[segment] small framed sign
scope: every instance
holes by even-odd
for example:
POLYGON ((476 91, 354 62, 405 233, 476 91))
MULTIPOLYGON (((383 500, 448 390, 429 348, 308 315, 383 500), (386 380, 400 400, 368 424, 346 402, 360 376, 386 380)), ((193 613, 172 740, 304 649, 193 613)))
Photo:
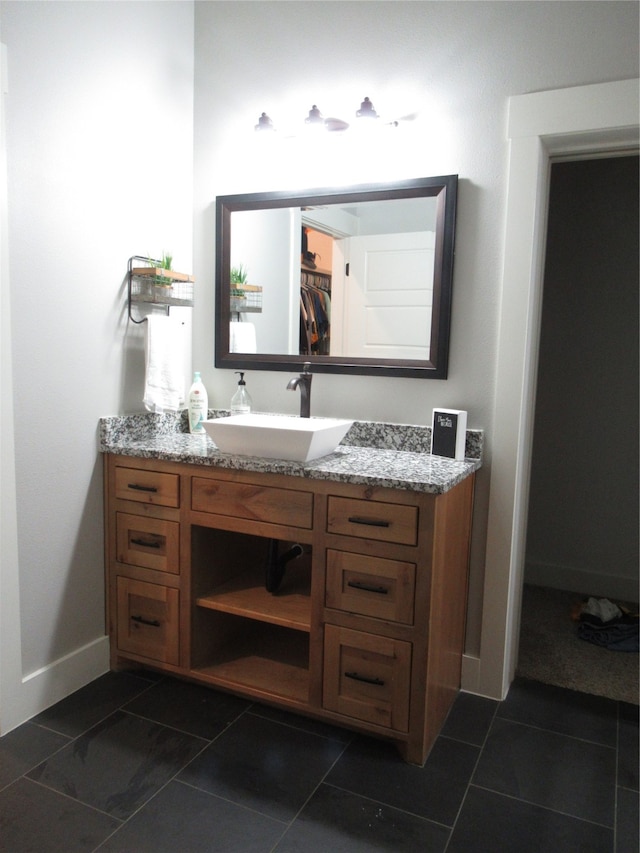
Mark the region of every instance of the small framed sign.
POLYGON ((431 454, 446 457, 461 461, 465 459, 465 450, 467 419, 467 412, 463 410, 441 409, 433 409, 431 454))

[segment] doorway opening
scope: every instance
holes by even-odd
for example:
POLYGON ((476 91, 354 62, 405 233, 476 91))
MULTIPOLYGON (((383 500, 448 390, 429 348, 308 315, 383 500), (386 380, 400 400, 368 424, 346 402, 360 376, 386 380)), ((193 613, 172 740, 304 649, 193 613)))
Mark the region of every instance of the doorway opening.
POLYGON ((552 158, 639 151, 640 131, 637 105, 640 92, 640 80, 634 79, 514 96, 509 99, 509 165, 501 301, 499 311, 492 446, 498 450, 492 455, 480 649, 479 659, 467 655, 463 672, 463 689, 503 699, 515 673, 518 648, 520 605, 523 581, 531 445, 546 218, 547 211, 549 162, 552 158))
POLYGON ((589 597, 604 598, 637 612, 638 564, 638 278, 638 155, 559 160, 551 168, 543 291, 518 664, 517 673, 543 682, 637 703, 638 678, 637 657, 596 646, 577 636, 580 605, 589 597))

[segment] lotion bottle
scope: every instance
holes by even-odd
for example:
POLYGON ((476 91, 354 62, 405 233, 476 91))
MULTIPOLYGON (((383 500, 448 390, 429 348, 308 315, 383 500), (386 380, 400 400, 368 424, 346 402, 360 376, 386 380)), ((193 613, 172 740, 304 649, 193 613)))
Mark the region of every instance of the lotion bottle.
POLYGON ((231 415, 247 414, 251 412, 252 401, 248 393, 244 379, 244 372, 236 371, 240 374, 240 379, 238 383, 238 387, 231 400, 231 415))
POLYGON ((201 380, 200 372, 195 372, 193 382, 189 391, 188 402, 188 412, 189 432, 193 434, 205 435, 205 430, 202 423, 208 417, 208 396, 204 385, 201 380))

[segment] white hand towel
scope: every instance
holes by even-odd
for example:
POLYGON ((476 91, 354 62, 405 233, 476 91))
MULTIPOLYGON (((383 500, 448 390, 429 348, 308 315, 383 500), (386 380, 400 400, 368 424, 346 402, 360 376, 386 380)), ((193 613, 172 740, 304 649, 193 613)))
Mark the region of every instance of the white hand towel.
POLYGON ((184 403, 185 398, 184 375, 184 347, 182 323, 171 315, 149 314, 146 321, 145 374, 145 388, 143 400, 145 407, 152 412, 178 411, 184 403))
POLYGON ((230 352, 235 353, 257 353, 256 333, 255 324, 248 322, 230 322, 230 352))

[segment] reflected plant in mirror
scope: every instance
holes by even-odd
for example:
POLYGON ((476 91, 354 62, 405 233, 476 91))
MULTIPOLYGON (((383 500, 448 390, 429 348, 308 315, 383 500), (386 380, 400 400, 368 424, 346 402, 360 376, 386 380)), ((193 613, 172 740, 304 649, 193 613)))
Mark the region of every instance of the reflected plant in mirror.
POLYGON ((238 313, 244 310, 246 306, 246 292, 245 287, 248 280, 248 272, 241 263, 237 266, 232 266, 230 272, 230 310, 234 313, 238 313))
POLYGON ((457 189, 456 174, 384 184, 370 184, 339 188, 219 196, 216 201, 216 367, 299 371, 302 362, 310 362, 313 372, 408 376, 443 379, 447 377, 457 189), (263 288, 260 310, 250 314, 231 310, 234 285, 232 275, 237 268, 250 269, 263 288))

